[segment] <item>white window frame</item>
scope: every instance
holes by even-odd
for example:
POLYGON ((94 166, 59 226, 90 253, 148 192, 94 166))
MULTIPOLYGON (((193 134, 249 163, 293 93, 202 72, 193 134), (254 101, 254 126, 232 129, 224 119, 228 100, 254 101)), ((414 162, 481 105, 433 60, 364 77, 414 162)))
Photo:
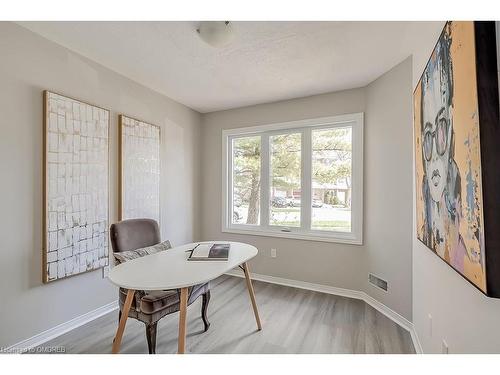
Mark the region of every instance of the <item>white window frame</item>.
POLYGON ((363 112, 343 115, 279 123, 223 130, 222 135, 222 232, 297 239, 362 245, 363 241, 363 136, 364 116, 363 112), (311 134, 314 129, 341 127, 352 126, 352 157, 351 196, 352 201, 351 212, 351 232, 304 229, 311 227, 312 199, 311 179, 312 169, 311 134), (297 228, 274 226, 269 226, 269 169, 270 165, 269 142, 269 135, 292 133, 300 132, 302 136, 301 157, 301 227, 297 228), (260 225, 232 224, 233 209, 232 184, 232 139, 249 136, 261 136, 261 180, 260 203, 260 225))

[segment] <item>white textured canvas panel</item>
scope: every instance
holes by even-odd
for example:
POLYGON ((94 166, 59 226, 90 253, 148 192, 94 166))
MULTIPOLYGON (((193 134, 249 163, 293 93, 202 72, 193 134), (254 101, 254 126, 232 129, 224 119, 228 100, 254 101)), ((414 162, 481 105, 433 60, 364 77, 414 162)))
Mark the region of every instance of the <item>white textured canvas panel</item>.
POLYGON ((160 188, 160 127, 122 115, 120 119, 121 139, 121 167, 122 171, 121 190, 121 219, 144 218, 150 218, 159 222, 160 214, 160 198, 159 194, 160 188))
POLYGON ((108 249, 109 157, 108 145, 109 133, 109 111, 80 101, 50 92, 46 92, 45 99, 45 187, 45 242, 43 251, 44 269, 44 282, 48 282, 107 266, 109 262, 108 249))

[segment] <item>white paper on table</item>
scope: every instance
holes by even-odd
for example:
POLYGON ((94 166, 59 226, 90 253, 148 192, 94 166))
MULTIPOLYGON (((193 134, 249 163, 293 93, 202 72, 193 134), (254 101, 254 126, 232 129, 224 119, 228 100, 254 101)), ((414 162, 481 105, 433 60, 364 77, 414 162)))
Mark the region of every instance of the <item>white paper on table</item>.
POLYGON ((209 254, 209 252, 213 244, 200 244, 194 249, 191 257, 200 258, 208 258, 209 254))

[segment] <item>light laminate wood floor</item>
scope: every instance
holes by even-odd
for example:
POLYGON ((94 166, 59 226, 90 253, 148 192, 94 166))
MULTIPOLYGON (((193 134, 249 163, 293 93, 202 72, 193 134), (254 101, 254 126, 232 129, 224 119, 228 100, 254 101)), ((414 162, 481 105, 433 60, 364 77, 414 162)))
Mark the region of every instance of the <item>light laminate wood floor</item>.
MULTIPOLYGON (((263 327, 263 331, 258 332, 244 279, 232 276, 222 276, 212 282, 212 297, 209 305, 208 316, 211 323, 210 329, 204 334, 201 316, 201 297, 188 308, 186 353, 415 353, 409 332, 399 326, 363 301, 256 281, 253 282, 263 327)), ((43 346, 64 346, 67 353, 111 353, 112 342, 117 326, 118 311, 115 311, 44 344, 43 346)), ((178 314, 173 314, 161 319, 158 325, 157 353, 175 353, 177 348, 178 314)), ((144 325, 133 319, 128 319, 121 347, 121 353, 148 353, 144 325)))

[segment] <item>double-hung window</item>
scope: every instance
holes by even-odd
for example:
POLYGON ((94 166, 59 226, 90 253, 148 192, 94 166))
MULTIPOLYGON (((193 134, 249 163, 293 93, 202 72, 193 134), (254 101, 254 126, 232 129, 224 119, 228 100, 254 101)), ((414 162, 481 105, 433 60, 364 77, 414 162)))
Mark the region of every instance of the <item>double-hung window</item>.
POLYGON ((227 130, 223 130, 223 231, 228 232, 358 244, 362 243, 363 205, 363 113, 227 130))

